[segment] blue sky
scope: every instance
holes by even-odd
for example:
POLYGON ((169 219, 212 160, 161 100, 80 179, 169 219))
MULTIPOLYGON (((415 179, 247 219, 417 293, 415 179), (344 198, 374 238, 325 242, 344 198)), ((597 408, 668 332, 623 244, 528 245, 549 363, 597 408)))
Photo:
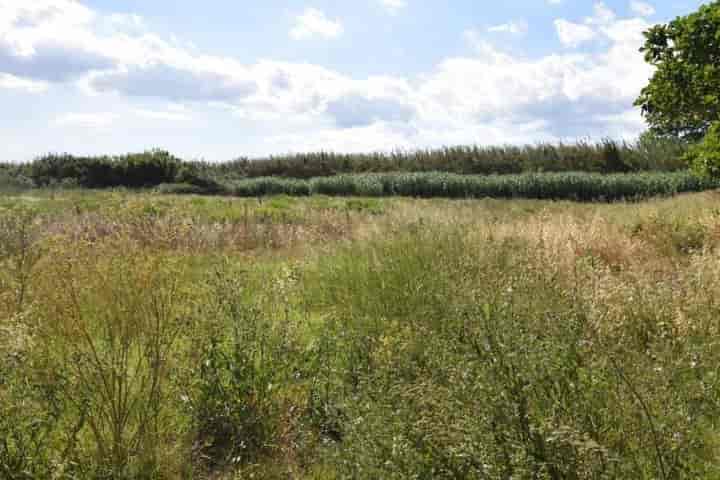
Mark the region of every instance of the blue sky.
POLYGON ((474 0, 275 0, 255 1, 221 0, 0 0, 0 103, 5 113, 0 118, 1 160, 27 160, 45 152, 70 152, 79 154, 118 153, 163 147, 187 158, 215 160, 313 150, 364 151, 425 148, 443 145, 525 143, 605 137, 632 138, 646 127, 632 103, 652 72, 638 51, 645 28, 695 10, 702 2, 695 0, 508 0, 497 2, 474 0))

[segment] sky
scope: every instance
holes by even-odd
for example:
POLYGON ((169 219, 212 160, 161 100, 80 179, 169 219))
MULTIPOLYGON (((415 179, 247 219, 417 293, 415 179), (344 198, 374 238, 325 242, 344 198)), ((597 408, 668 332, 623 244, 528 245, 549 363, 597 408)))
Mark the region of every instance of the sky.
POLYGON ((598 139, 606 137, 633 139, 647 127, 633 102, 653 72, 639 51, 644 29, 696 10, 703 2, 695 0, 219 0, 0 0, 0 161, 26 161, 44 153, 118 154, 162 147, 184 158, 213 161, 311 151, 359 152, 405 150, 463 144, 499 145, 598 139))

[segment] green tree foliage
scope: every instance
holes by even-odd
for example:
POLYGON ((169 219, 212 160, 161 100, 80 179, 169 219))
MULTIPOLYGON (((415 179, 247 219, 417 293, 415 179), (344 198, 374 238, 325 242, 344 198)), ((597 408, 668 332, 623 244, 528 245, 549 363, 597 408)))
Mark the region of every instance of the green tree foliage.
POLYGON ((164 183, 174 182, 181 169, 181 160, 167 152, 162 150, 152 150, 147 152, 116 157, 79 157, 66 154, 62 155, 47 155, 36 160, 27 167, 29 176, 37 186, 45 186, 69 183, 88 188, 102 188, 122 186, 129 187, 145 187, 154 186, 164 183))
POLYGON ((704 138, 703 141, 691 148, 685 157, 696 175, 706 178, 720 178, 720 121, 712 126, 704 138))
POLYGON ((656 25, 645 33, 646 41, 642 51, 647 62, 654 66, 656 70, 648 86, 643 89, 636 103, 642 110, 653 130, 660 134, 677 136, 694 140, 702 138, 714 121, 720 120, 720 1, 717 0, 701 7, 697 12, 676 19, 667 24, 656 25))

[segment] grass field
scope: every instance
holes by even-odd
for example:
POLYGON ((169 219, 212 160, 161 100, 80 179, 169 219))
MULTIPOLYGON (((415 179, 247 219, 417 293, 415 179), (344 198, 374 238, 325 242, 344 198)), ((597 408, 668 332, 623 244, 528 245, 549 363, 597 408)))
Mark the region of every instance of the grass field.
POLYGON ((0 197, 0 478, 116 479, 233 478, 364 479, 436 478, 539 479, 671 479, 720 478, 720 195, 716 190, 632 203, 575 203, 567 201, 378 198, 330 196, 242 198, 142 193, 34 190, 0 197))

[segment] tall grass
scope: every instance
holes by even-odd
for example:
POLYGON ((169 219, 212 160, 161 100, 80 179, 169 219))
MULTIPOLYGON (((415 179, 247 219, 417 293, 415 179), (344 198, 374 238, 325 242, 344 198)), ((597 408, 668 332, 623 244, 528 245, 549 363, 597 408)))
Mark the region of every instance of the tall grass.
POLYGON ((436 149, 367 154, 346 154, 325 152, 271 157, 266 159, 239 159, 228 163, 208 164, 204 166, 219 178, 229 179, 277 176, 296 178, 307 178, 356 173, 408 172, 425 172, 438 171, 451 173, 484 175, 495 174, 514 174, 526 172, 560 172, 575 171, 598 172, 655 171, 677 171, 687 167, 681 159, 687 147, 681 141, 644 135, 634 142, 617 142, 608 139, 595 143, 580 140, 574 144, 543 144, 519 146, 459 146, 436 149))
POLYGON ((700 179, 687 172, 663 173, 604 174, 582 173, 551 173, 484 176, 431 172, 427 173, 405 173, 342 175, 305 180, 270 177, 237 181, 227 189, 227 193, 242 197, 281 194, 303 196, 317 194, 341 196, 366 196, 371 197, 394 196, 455 198, 510 198, 596 200, 610 200, 643 198, 687 192, 694 192, 718 187, 718 182, 708 179, 700 179))
POLYGON ((590 204, 534 201, 352 200, 333 198, 246 200, 142 194, 60 192, 49 199, 21 197, 0 204, 0 477, 11 479, 50 478, 162 479, 167 478, 348 478, 694 479, 720 476, 720 359, 717 293, 720 289, 720 219, 715 192, 637 203, 590 204), (270 224, 278 231, 292 223, 287 242, 243 242, 241 233, 270 224))

